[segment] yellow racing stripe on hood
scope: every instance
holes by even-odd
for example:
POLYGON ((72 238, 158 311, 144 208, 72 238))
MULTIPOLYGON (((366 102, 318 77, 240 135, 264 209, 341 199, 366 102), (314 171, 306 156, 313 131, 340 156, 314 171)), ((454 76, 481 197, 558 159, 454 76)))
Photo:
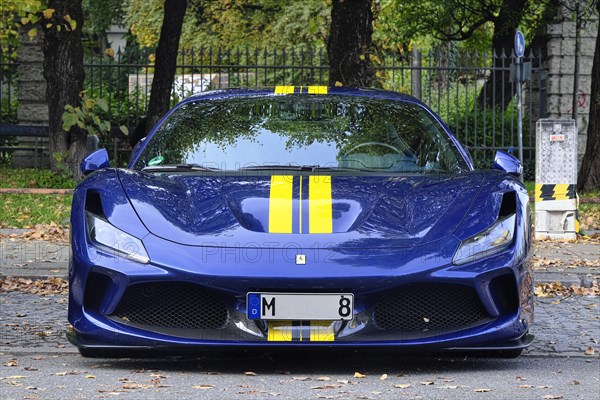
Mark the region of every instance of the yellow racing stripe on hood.
POLYGON ((273 175, 271 179, 269 209, 269 233, 292 233, 292 212, 293 180, 293 176, 287 176, 273 175))
POLYGON ((310 176, 309 187, 309 233, 332 233, 332 205, 331 182, 331 176, 322 176, 316 175, 314 176, 310 176))

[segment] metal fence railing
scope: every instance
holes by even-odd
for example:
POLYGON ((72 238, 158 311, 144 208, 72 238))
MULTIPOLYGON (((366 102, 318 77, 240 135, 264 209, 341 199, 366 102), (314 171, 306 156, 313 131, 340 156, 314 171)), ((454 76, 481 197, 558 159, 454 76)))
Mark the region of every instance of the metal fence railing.
MULTIPOLYGON (((506 149, 517 145, 516 98, 512 99, 516 89, 509 77, 510 64, 514 61, 514 55, 460 52, 449 46, 439 51, 432 51, 422 54, 415 50, 409 54, 390 53, 371 57, 375 70, 374 87, 404 92, 420 98, 444 119, 452 130, 469 148, 477 165, 489 165, 496 149, 506 149)), ((180 50, 172 98, 173 104, 190 95, 217 88, 246 86, 253 87, 283 85, 327 85, 329 77, 327 54, 324 48, 252 49, 221 50, 210 48, 180 50)), ((84 58, 85 88, 89 96, 105 98, 109 104, 109 119, 115 124, 133 126, 145 115, 152 83, 154 54, 152 50, 134 48, 110 57, 105 54, 90 54, 84 58)), ((545 72, 540 54, 530 52, 524 61, 531 63, 532 77, 524 89, 524 125, 523 139, 526 171, 532 170, 535 145, 535 121, 545 116, 545 72)), ((0 96, 2 107, 1 124, 16 119, 16 86, 12 73, 2 74, 0 96)), ((0 68, 12 71, 16 66, 0 60, 0 68)))

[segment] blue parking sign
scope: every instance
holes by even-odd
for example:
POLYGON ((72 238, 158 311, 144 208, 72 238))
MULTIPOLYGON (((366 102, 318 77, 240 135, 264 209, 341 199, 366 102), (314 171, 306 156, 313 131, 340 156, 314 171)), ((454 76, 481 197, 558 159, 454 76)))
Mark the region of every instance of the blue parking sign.
POLYGON ((523 57, 525 50, 525 40, 522 32, 518 30, 517 29, 514 40, 514 45, 515 55, 518 57, 523 57))

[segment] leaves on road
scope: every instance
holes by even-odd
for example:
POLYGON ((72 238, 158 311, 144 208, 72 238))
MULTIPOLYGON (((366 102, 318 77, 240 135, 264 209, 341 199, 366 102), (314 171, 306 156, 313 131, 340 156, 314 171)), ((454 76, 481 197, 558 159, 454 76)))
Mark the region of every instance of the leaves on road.
POLYGON ((354 378, 360 379, 365 378, 366 378, 366 375, 363 374, 359 372, 355 372, 354 374, 354 378))
POLYGON ((7 238, 12 241, 17 240, 31 241, 38 240, 43 240, 52 242, 65 243, 69 241, 69 231, 53 222, 49 224, 38 224, 29 230, 21 234, 0 234, 0 237, 7 238))
POLYGON ((600 296, 600 287, 598 281, 592 281, 592 286, 588 288, 574 285, 569 288, 558 282, 535 284, 535 295, 540 298, 560 296, 578 295, 581 296, 600 296))
POLYGON ((68 284, 67 280, 58 277, 41 279, 34 279, 8 276, 4 278, 0 279, 0 292, 13 292, 11 291, 23 292, 40 295, 68 294, 68 284))

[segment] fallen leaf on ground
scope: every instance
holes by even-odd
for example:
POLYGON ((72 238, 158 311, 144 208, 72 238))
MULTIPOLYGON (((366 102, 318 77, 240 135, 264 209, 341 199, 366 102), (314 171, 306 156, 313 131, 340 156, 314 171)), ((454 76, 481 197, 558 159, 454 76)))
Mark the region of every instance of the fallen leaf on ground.
POLYGON ((434 385, 434 382, 432 381, 421 381, 420 384, 423 385, 434 385))
POLYGON ((563 399, 563 395, 546 395, 542 397, 544 398, 542 399, 555 400, 563 399))
POLYGON ((328 384, 330 385, 316 386, 311 387, 311 389, 318 390, 331 389, 335 389, 341 387, 341 385, 335 384, 328 384))
POLYGON ((473 391, 479 393, 491 392, 492 391, 491 389, 483 388, 476 388, 478 389, 474 389, 473 391))
POLYGON ((194 389, 205 390, 214 388, 215 387, 214 385, 206 384, 200 384, 202 385, 196 385, 191 387, 194 389))
POLYGON ((591 346, 583 353, 586 355, 594 355, 595 351, 591 346))
POLYGON ((132 383, 124 383, 122 387, 124 389, 148 389, 154 387, 151 385, 142 384, 132 383))
POLYGON ((39 279, 35 280, 9 276, 4 278, 0 279, 0 292, 13 292, 15 291, 41 295, 66 294, 68 293, 68 284, 67 280, 60 278, 53 278, 39 279))
POLYGON ((246 371, 244 374, 244 375, 249 376, 255 376, 258 375, 254 372, 250 371, 246 371))
POLYGON ((388 375, 386 374, 382 374, 380 378, 380 380, 383 380, 381 381, 388 379, 388 375))
POLYGON ((411 387, 411 385, 409 384, 394 384, 395 389, 396 388, 400 388, 403 389, 411 387))
POLYGON ((292 379, 295 381, 305 381, 310 380, 310 377, 306 376, 302 376, 298 377, 293 377, 292 379))
POLYGON ((94 379, 97 377, 93 375, 85 375, 84 378, 90 379, 94 379))
POLYGON ((354 378, 366 378, 366 375, 363 374, 359 372, 355 372, 354 374, 354 378))
POLYGON ((331 381, 331 378, 326 376, 322 376, 322 377, 317 378, 317 381, 331 381))

